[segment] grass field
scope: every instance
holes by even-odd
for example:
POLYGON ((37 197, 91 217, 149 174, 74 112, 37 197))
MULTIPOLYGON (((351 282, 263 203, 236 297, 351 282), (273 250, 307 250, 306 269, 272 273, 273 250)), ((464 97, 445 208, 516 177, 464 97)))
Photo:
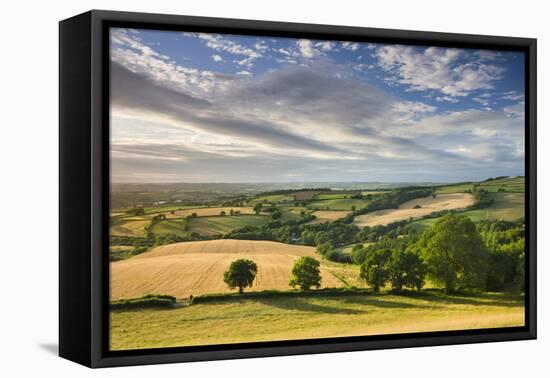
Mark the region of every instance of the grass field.
POLYGON ((205 236, 216 235, 223 235, 233 230, 250 225, 255 226, 265 223, 269 218, 264 215, 227 215, 225 216, 205 216, 194 218, 187 220, 181 218, 177 219, 168 219, 155 224, 152 228, 153 233, 157 235, 167 235, 169 234, 184 237, 189 233, 184 229, 187 222, 189 227, 189 232, 195 232, 205 236))
POLYGON ((279 194, 275 195, 272 195, 260 196, 253 199, 248 202, 253 205, 260 203, 267 203, 276 204, 289 202, 294 201, 294 197, 292 195, 284 194, 279 194))
POLYGON ((233 216, 224 216, 202 217, 194 218, 189 220, 189 227, 190 232, 196 232, 202 235, 206 235, 206 236, 219 234, 223 235, 233 230, 248 226, 258 226, 267 222, 270 217, 263 215, 235 215, 233 216))
POLYGON ((317 208, 319 210, 332 211, 336 210, 343 211, 351 211, 353 206, 358 209, 365 207, 370 201, 366 199, 345 199, 340 198, 340 199, 314 200, 307 205, 308 208, 313 209, 317 208))
POLYGON ((190 306, 170 309, 115 310, 111 312, 111 331, 110 350, 133 349, 283 340, 419 332, 520 326, 524 324, 524 305, 522 296, 491 293, 467 296, 448 296, 435 291, 423 294, 400 296, 383 293, 378 294, 344 295, 333 297, 293 297, 239 298, 194 304, 190 306))
POLYGON ((474 200, 472 195, 465 193, 456 193, 452 194, 441 194, 436 196, 436 198, 428 197, 415 199, 402 204, 396 209, 388 209, 372 212, 355 217, 354 224, 360 227, 382 225, 417 217, 421 217, 438 211, 465 208, 473 204, 474 200), (418 205, 421 208, 414 208, 418 205))
POLYGON ((313 221, 309 222, 311 224, 327 222, 331 222, 344 217, 349 214, 350 214, 350 211, 314 211, 316 212, 311 213, 317 217, 313 221))
MULTIPOLYGON (((511 221, 519 219, 525 216, 525 195, 522 193, 491 193, 491 197, 494 199, 494 203, 490 207, 482 209, 461 212, 462 215, 466 215, 476 222, 483 220, 498 219, 511 221)), ((410 224, 419 231, 422 231, 435 223, 440 218, 432 218, 414 221, 410 224)))
MULTIPOLYGON (((524 193, 525 189, 525 177, 509 177, 511 178, 506 178, 495 180, 486 181, 479 183, 478 187, 488 190, 490 192, 498 192, 500 188, 506 191, 504 192, 515 193, 524 193)), ((457 193, 462 193, 468 190, 472 190, 475 183, 460 183, 451 185, 441 186, 436 188, 436 193, 444 194, 457 193)))
MULTIPOLYGON (((218 240, 177 243, 158 247, 149 252, 124 260, 111 263, 111 300, 140 297, 152 293, 159 293, 172 295, 178 298, 209 293, 225 293, 230 291, 223 281, 223 274, 233 260, 246 257, 256 262, 259 269, 253 287, 248 290, 257 291, 272 289, 281 290, 290 290, 289 281, 295 260, 302 256, 308 256, 320 259, 314 247, 291 245, 276 242, 222 239, 218 240)), ((358 266, 327 262, 323 261, 321 267, 322 287, 346 287, 345 282, 356 280, 358 276, 358 266)))

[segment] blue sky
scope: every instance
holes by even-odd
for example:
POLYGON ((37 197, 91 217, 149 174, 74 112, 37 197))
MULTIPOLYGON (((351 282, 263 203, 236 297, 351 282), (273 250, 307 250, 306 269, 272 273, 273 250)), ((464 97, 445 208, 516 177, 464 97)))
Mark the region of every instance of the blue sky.
POLYGON ((112 178, 116 182, 255 182, 356 181, 453 181, 476 180, 499 175, 523 175, 524 152, 524 55, 516 52, 458 49, 365 43, 140 30, 111 29, 112 88, 111 123, 112 178))

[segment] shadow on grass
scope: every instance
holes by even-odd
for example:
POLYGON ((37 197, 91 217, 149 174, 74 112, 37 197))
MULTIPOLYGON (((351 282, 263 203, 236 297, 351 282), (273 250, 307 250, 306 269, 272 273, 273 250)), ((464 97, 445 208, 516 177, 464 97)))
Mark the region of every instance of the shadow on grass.
POLYGON ((265 305, 286 310, 296 310, 306 312, 312 312, 330 314, 344 314, 349 315, 365 313, 367 311, 345 308, 312 303, 301 298, 283 298, 279 299, 273 298, 255 298, 254 300, 265 305))
POLYGON ((459 293, 447 294, 440 290, 434 289, 429 289, 418 292, 414 291, 402 292, 396 295, 421 299, 439 304, 454 304, 491 306, 508 307, 520 307, 524 306, 524 297, 518 294, 496 293, 459 293))

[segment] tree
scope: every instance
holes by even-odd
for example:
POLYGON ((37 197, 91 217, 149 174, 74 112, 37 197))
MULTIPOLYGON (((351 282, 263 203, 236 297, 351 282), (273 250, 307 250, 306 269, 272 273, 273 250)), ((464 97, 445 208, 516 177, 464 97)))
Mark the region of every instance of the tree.
POLYGON ((322 256, 326 258, 330 258, 328 257, 334 252, 334 248, 333 245, 331 241, 326 241, 326 242, 318 244, 317 245, 317 252, 322 256))
POLYGON ((295 287, 298 286, 303 290, 308 290, 312 287, 319 288, 321 283, 320 266, 320 262, 310 257, 302 257, 297 260, 293 267, 292 271, 292 275, 288 285, 295 287))
POLYGON ((240 295, 245 287, 251 287, 256 276, 258 268, 255 262, 247 259, 239 259, 234 261, 230 264, 229 268, 224 274, 224 281, 228 286, 231 290, 235 288, 239 288, 239 293, 240 295))
POLYGON ((259 204, 256 204, 253 208, 254 211, 257 216, 262 210, 262 206, 263 207, 262 203, 257 203, 259 204))
POLYGON ((232 209, 230 209, 230 215, 233 216, 234 214, 234 210, 232 209))
POLYGON ((368 251, 364 261, 360 268, 360 277, 362 278, 372 287, 373 291, 378 292, 386 283, 390 277, 390 273, 388 269, 388 262, 392 253, 390 249, 380 249, 376 250, 368 251))
POLYGON ((403 251, 396 248, 392 250, 391 256, 388 262, 388 268, 390 276, 390 280, 393 290, 400 291, 405 287, 421 289, 425 283, 424 279, 426 274, 426 268, 418 254, 412 251, 408 250, 403 251))
POLYGON ((474 224, 468 217, 451 213, 443 217, 429 229, 425 231, 418 243, 421 256, 427 267, 429 276, 436 282, 442 284, 447 292, 452 292, 458 289, 484 288, 484 284, 487 267, 487 259, 488 255, 483 241, 474 224))
POLYGON ((222 210, 220 213, 221 216, 225 216, 226 214, 226 212, 222 210))

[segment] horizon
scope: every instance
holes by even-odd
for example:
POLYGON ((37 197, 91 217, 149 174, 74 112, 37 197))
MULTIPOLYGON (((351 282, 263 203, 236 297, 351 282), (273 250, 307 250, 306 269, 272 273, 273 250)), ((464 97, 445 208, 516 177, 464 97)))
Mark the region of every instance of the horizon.
POLYGON ((452 182, 479 181, 491 176, 524 176, 524 89, 525 55, 519 52, 371 43, 111 28, 111 181, 121 183, 249 183, 344 182, 452 182))

